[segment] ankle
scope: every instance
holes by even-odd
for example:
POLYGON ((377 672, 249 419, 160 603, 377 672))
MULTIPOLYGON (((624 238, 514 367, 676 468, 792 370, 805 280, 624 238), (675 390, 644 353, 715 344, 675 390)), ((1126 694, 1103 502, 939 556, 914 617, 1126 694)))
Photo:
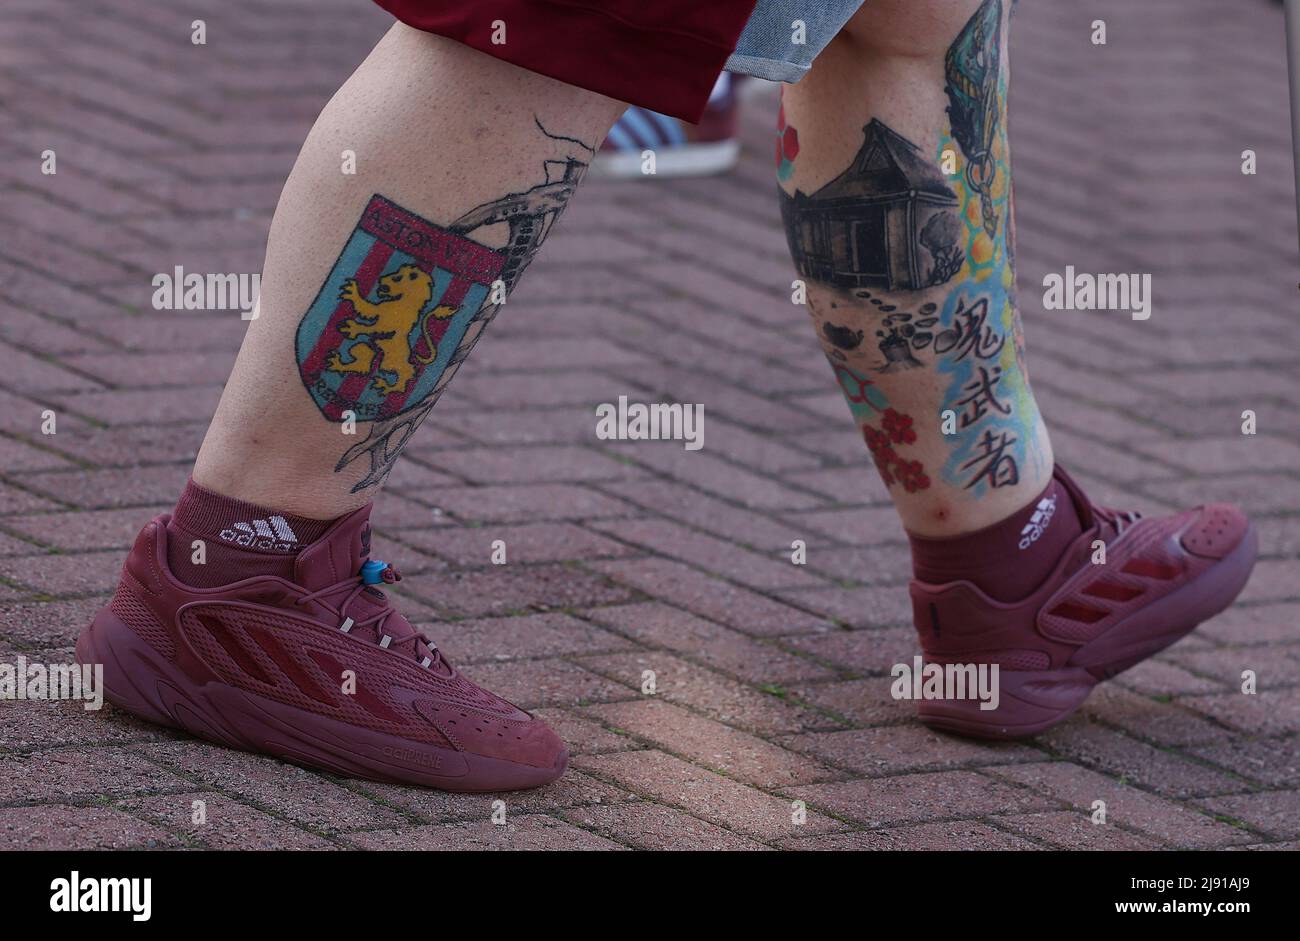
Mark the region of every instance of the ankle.
POLYGON ((1068 490, 1061 482, 1054 478, 1024 505, 1000 520, 975 531, 939 539, 909 531, 915 577, 920 581, 935 584, 963 580, 971 582, 995 600, 1009 602, 1025 597, 1038 587, 1055 567, 1061 556, 1083 531, 1081 519, 1068 490))
POLYGON ((288 511, 235 498, 205 488, 190 478, 167 525, 169 568, 177 579, 192 587, 214 587, 258 575, 291 576, 297 552, 322 536, 333 521, 308 518, 288 511))

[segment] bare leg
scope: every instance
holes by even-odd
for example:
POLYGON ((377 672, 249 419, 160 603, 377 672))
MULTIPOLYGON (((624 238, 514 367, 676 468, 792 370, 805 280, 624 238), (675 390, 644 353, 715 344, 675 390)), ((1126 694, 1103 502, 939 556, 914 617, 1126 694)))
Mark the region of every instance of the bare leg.
POLYGON ((783 121, 797 132, 797 156, 781 170, 782 209, 796 266, 808 285, 808 306, 822 343, 907 529, 921 536, 948 536, 977 530, 1011 515, 1041 492, 1052 474, 1053 452, 1025 374, 1015 290, 1010 162, 1006 134, 1010 0, 872 0, 819 57, 805 80, 784 90, 783 121))
POLYGON ((497 308, 493 302, 512 287, 563 208, 604 134, 625 107, 621 103, 522 70, 452 42, 396 24, 325 108, 306 141, 283 191, 271 228, 258 316, 252 323, 193 472, 197 483, 224 495, 316 519, 334 518, 371 500, 410 433, 419 425, 497 308), (355 153, 355 174, 343 173, 347 150, 355 153))

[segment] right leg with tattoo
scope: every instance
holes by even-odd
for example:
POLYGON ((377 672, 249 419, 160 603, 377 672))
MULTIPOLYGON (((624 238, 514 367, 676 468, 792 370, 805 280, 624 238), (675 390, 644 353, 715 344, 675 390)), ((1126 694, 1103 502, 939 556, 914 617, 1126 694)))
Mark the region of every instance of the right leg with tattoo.
POLYGON ((863 6, 802 80, 784 93, 783 134, 799 138, 780 166, 782 211, 798 272, 808 281, 809 311, 840 385, 910 537, 915 578, 911 586, 914 622, 927 660, 926 693, 917 707, 922 720, 938 728, 998 739, 1033 734, 1068 718, 1095 685, 1166 647, 1232 602, 1247 580, 1256 555, 1256 535, 1242 512, 1219 504, 1155 519, 1095 506, 1055 461, 1025 373, 1015 299, 1015 230, 1006 121, 1011 0, 875 0, 863 6), (930 690, 932 676, 980 677, 981 696, 968 686, 930 690))
POLYGON ((549 232, 623 104, 516 68, 453 42, 397 24, 317 119, 285 187, 271 229, 259 307, 177 510, 146 525, 127 560, 117 592, 77 642, 79 662, 104 664, 105 695, 118 708, 224 743, 343 774, 457 790, 500 790, 544 784, 563 773, 568 751, 543 723, 467 680, 390 603, 381 588, 401 576, 370 554, 369 505, 406 441, 435 403, 549 232), (351 150, 356 173, 341 172, 351 150))

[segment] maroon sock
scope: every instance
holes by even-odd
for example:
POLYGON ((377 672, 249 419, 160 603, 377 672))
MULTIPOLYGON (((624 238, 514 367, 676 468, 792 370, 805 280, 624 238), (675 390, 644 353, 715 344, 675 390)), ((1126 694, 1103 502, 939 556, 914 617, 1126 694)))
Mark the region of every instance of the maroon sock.
POLYGON ((958 580, 970 581, 995 600, 1009 602, 1024 598, 1040 585, 1054 567, 1067 547, 1083 530, 1069 491, 1054 477, 1044 491, 1024 508, 1002 521, 975 532, 951 538, 928 538, 909 534, 915 578, 935 585, 958 580))
POLYGON ((334 521, 301 517, 227 497, 204 489, 189 479, 167 526, 169 568, 176 578, 191 587, 216 587, 258 575, 276 575, 292 579, 294 562, 298 552, 321 537, 334 521), (202 564, 195 564, 195 540, 203 542, 202 564))

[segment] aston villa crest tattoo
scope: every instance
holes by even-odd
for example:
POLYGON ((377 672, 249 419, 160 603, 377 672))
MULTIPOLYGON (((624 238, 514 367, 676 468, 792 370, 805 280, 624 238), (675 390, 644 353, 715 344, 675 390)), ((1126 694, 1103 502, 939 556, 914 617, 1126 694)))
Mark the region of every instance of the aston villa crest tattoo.
POLYGON ((348 413, 361 422, 393 418, 426 400, 471 319, 481 305, 505 262, 498 252, 435 225, 377 195, 373 197, 297 331, 297 362, 304 383, 325 418, 342 422, 348 413))
POLYGON ((476 207, 445 226, 434 224, 380 194, 373 195, 296 332, 296 360, 302 381, 324 418, 334 422, 370 423, 366 437, 343 453, 335 472, 367 455, 371 466, 353 492, 382 483, 410 435, 427 414, 523 272, 580 181, 593 148, 576 139, 550 134, 538 123, 539 131, 572 153, 545 163, 545 182, 476 207), (477 229, 502 223, 508 232, 505 246, 493 249, 469 237, 477 229))

